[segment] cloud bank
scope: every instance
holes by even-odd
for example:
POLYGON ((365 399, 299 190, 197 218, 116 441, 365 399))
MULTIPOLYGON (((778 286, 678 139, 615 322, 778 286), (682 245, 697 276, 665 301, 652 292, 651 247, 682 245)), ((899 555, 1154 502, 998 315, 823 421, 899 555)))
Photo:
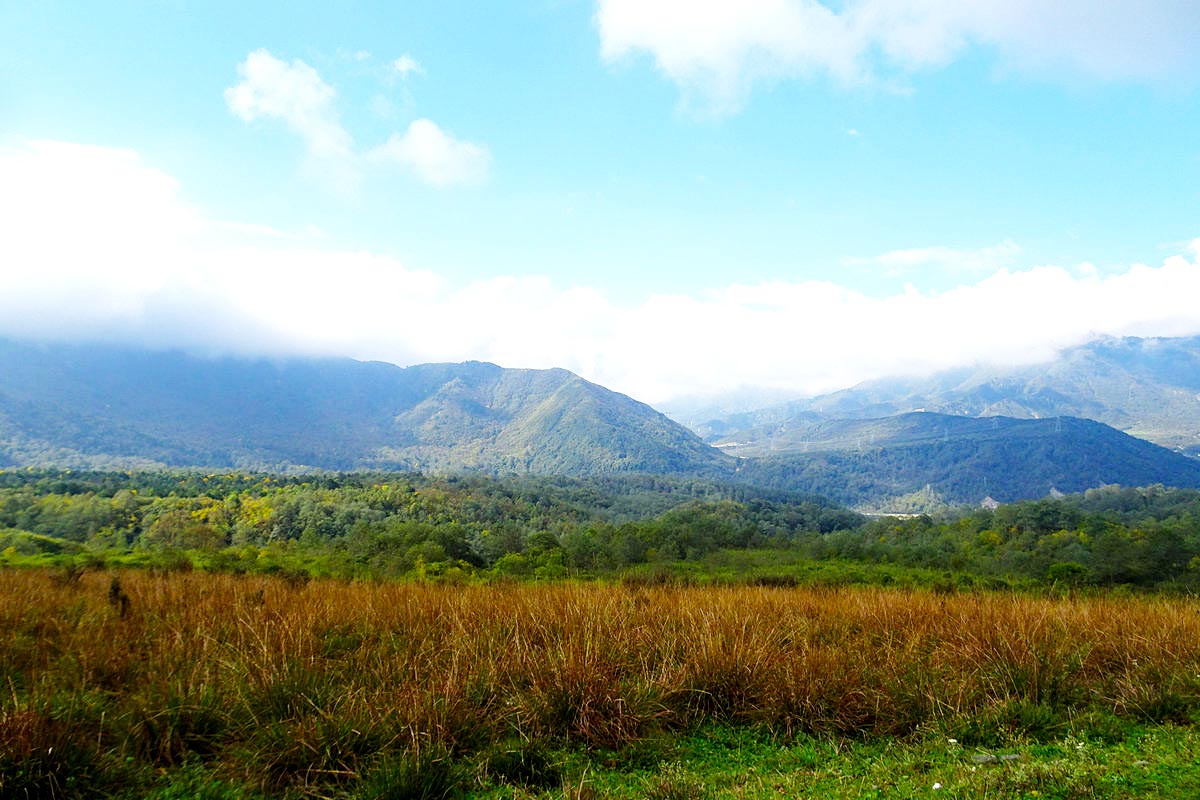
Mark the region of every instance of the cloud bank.
MULTIPOLYGON (((1157 266, 1135 265, 1106 276, 1089 267, 1000 268, 950 291, 931 293, 912 287, 892 296, 872 297, 826 281, 733 284, 694 294, 654 295, 623 304, 588 286, 561 286, 540 275, 504 276, 457 286, 426 270, 414 270, 384 254, 330 249, 241 221, 218 221, 188 203, 178 182, 129 151, 38 140, 0 149, 0 336, 121 342, 215 354, 272 355, 341 355, 400 363, 481 359, 515 367, 562 367, 646 401, 753 386, 781 388, 804 394, 833 390, 876 376, 920 373, 982 361, 1020 363, 1043 359, 1096 335, 1200 335, 1194 299, 1200 296, 1200 249, 1173 256, 1157 266)), ((955 251, 922 249, 908 258, 952 258, 955 251)))
MULTIPOLYGON (((411 123, 403 134, 393 134, 385 144, 362 152, 356 151, 352 137, 342 124, 336 109, 336 91, 320 77, 316 70, 298 59, 288 63, 261 49, 249 54, 238 67, 239 82, 225 91, 225 101, 231 113, 248 123, 263 119, 280 121, 304 141, 311 165, 342 189, 351 189, 367 170, 379 167, 395 168, 413 175, 424 182, 439 187, 483 182, 490 165, 490 155, 486 147, 457 139, 430 120, 422 118, 411 123)), ((405 55, 395 60, 390 68, 402 77, 424 71, 411 56, 405 55)))
POLYGON ((720 111, 738 107, 753 84, 825 74, 841 85, 853 85, 895 78, 949 64, 976 46, 994 52, 1002 69, 1052 78, 1194 83, 1200 55, 1194 45, 1200 34, 1200 15, 1193 0, 851 0, 826 4, 807 0, 598 0, 595 21, 600 35, 602 56, 611 63, 638 53, 648 53, 662 72, 690 93, 699 94, 720 111))

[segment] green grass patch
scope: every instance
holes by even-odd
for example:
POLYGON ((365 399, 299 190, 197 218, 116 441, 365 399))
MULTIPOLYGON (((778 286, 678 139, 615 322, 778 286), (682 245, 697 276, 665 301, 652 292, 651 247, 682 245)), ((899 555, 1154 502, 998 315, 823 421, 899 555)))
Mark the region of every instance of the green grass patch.
POLYGON ((717 727, 677 738, 656 763, 623 764, 619 754, 576 754, 569 764, 561 786, 536 792, 507 785, 482 787, 470 796, 492 800, 516 798, 660 798, 664 800, 720 799, 759 800, 783 797, 830 798, 1053 798, 1064 800, 1091 798, 1194 798, 1200 795, 1200 737, 1193 727, 1161 726, 1127 726, 1117 742, 1075 733, 1043 743, 1017 736, 996 747, 966 747, 951 737, 932 735, 909 741, 886 738, 862 740, 806 737, 780 738, 758 729, 717 727))

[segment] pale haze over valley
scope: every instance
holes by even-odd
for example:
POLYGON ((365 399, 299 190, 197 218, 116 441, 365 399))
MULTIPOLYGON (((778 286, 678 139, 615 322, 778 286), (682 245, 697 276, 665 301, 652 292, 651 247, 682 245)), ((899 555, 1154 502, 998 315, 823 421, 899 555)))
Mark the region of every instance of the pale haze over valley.
POLYGON ((483 359, 508 367, 560 367, 649 403, 756 387, 807 396, 890 374, 922 374, 976 362, 1025 363, 1101 336, 1200 335, 1200 105, 1200 8, 1182 0, 1079 2, 897 0, 689 2, 532 0, 512 3, 298 4, 281 11, 235 3, 6 4, 0 11, 0 338, 133 343, 205 354, 351 356, 400 364, 483 359))

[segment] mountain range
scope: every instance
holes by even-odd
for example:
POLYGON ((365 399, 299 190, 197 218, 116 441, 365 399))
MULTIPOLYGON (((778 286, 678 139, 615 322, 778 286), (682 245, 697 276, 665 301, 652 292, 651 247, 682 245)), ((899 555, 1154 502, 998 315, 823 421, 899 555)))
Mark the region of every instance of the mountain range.
MULTIPOLYGON (((962 378, 938 395, 949 379, 929 379, 918 388, 866 388, 711 423, 710 442, 648 406, 561 369, 508 369, 482 362, 407 366, 342 359, 284 359, 216 358, 104 345, 52 344, 0 340, 0 467, 47 466, 102 469, 189 468, 286 472, 374 470, 560 475, 652 474, 698 477, 822 495, 862 509, 897 510, 940 503, 978 503, 988 497, 1006 501, 1109 484, 1200 486, 1200 459, 1192 459, 1095 422, 1068 417, 1032 418, 1051 408, 1052 390, 1016 392, 1025 404, 1002 406, 1030 419, 995 416, 1003 397, 984 408, 971 405, 1005 384, 962 378), (973 416, 890 412, 914 401, 944 396, 973 416), (828 409, 856 419, 833 419, 828 409)), ((1187 404, 1182 399, 1162 420, 1186 417, 1187 404)), ((1107 397, 1119 389, 1092 392, 1107 397)))

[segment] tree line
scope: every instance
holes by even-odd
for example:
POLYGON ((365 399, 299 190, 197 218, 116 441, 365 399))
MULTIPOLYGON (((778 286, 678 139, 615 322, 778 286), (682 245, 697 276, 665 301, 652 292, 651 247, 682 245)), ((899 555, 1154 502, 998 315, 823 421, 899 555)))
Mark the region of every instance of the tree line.
POLYGON ((317 576, 456 578, 481 573, 537 578, 611 574, 638 564, 699 561, 724 550, 778 549, 810 560, 879 564, 1007 581, 1032 581, 1064 586, 1200 587, 1200 491, 1151 487, 1094 489, 1082 494, 1002 505, 994 509, 968 508, 904 517, 867 518, 816 497, 703 480, 652 476, 592 478, 487 477, 402 474, 288 476, 178 472, 0 471, 0 556, 9 562, 41 556, 124 557, 127 564, 192 563, 223 571, 265 572, 287 569, 317 576))
POLYGON ((861 516, 817 498, 700 480, 647 476, 572 479, 565 478, 397 475, 290 476, 148 472, 129 473, 12 470, 0 473, 0 550, 12 556, 43 552, 138 553, 198 553, 216 568, 256 570, 287 562, 317 573, 378 576, 433 575, 487 569, 517 575, 560 577, 575 571, 606 571, 645 561, 693 559, 723 548, 784 547, 806 532, 826 533, 863 524, 861 516))

